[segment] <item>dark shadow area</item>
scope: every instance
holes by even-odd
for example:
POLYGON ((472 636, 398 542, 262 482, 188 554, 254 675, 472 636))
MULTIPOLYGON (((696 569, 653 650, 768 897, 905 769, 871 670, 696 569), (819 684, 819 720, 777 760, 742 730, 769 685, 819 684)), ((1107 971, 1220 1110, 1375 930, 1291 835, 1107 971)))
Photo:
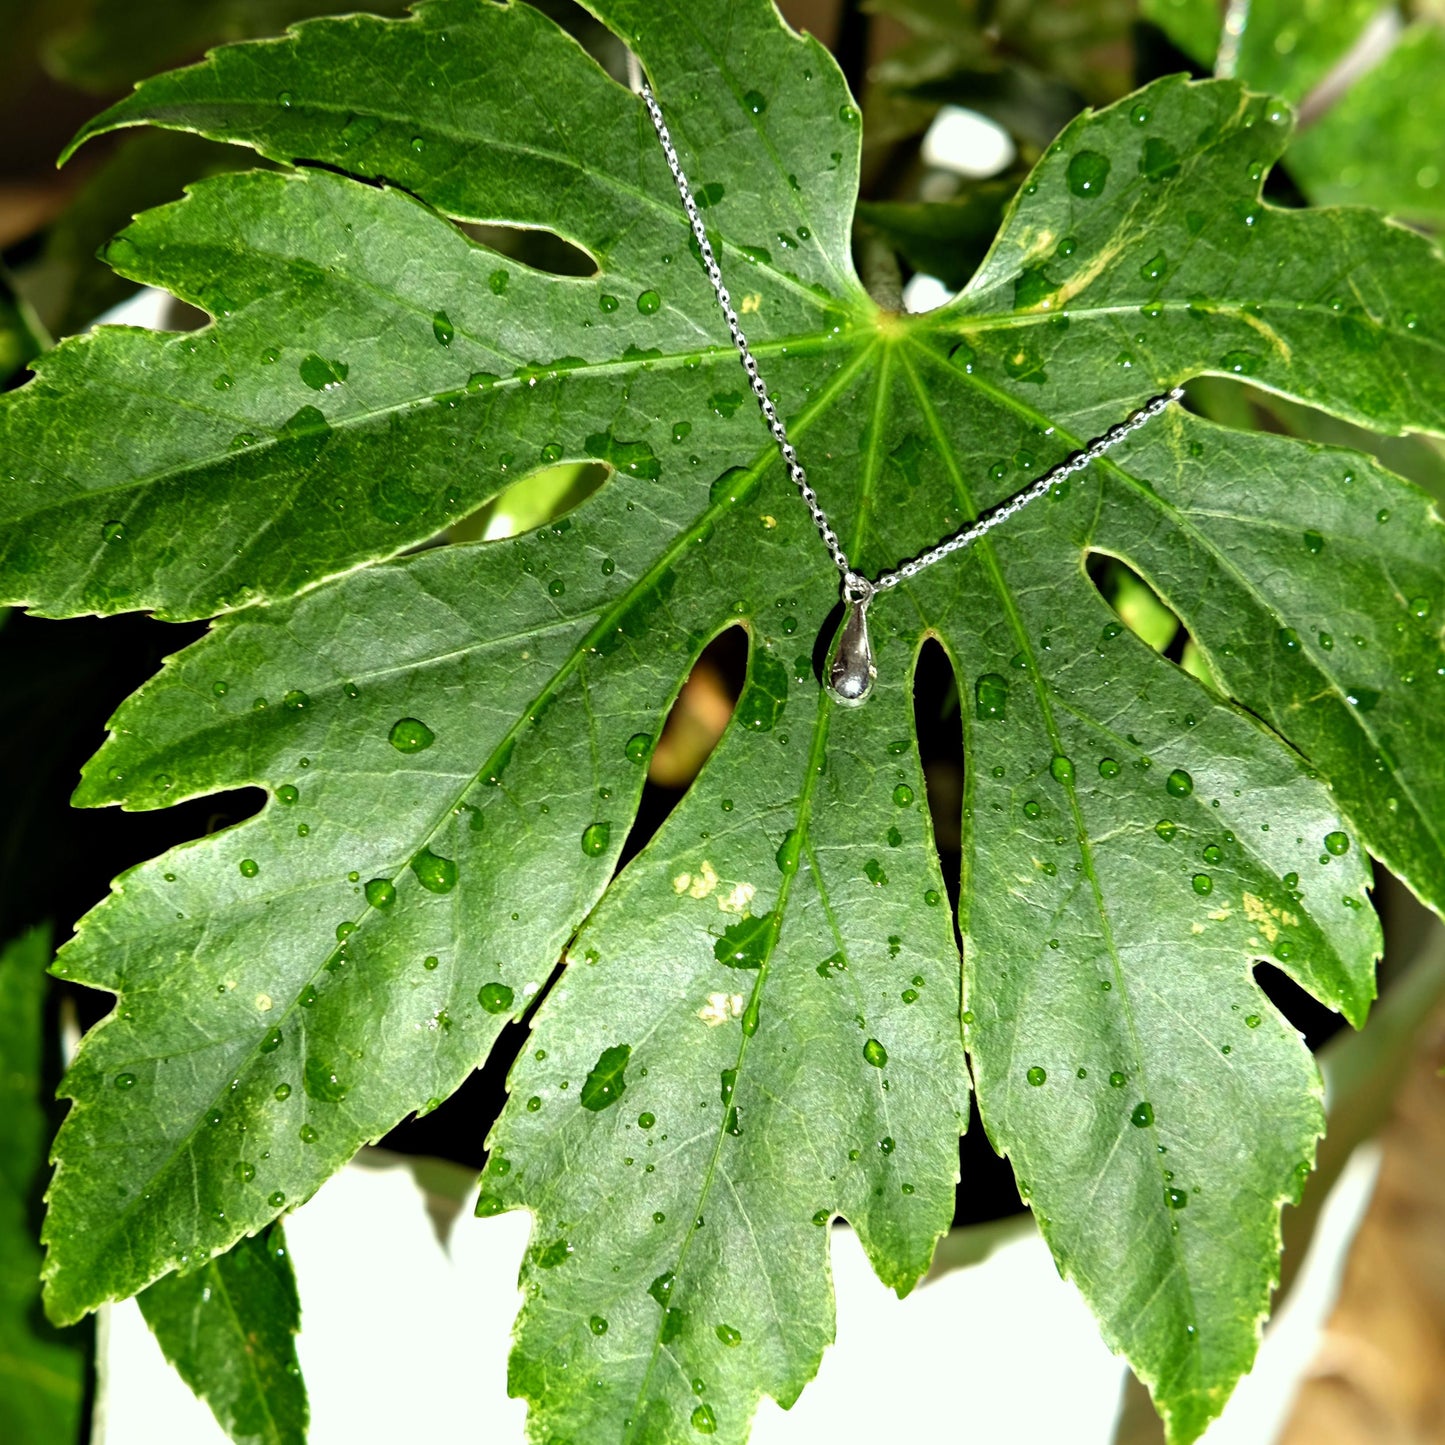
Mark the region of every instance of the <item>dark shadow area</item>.
POLYGON ((1346 1026, 1342 1018, 1310 995, 1273 964, 1258 960, 1253 967, 1255 980, 1271 1002, 1303 1036, 1308 1047, 1313 1051, 1346 1026))
MULTIPOLYGON (((383 1147, 403 1154, 437 1157, 480 1171, 486 1160, 485 1139, 506 1101, 506 1077, 528 1038, 530 1020, 508 1022, 482 1066, 469 1075, 462 1085, 429 1114, 408 1116, 377 1142, 383 1147)), ((540 1001, 551 987, 552 979, 538 995, 540 1001)))
POLYGON ((929 638, 921 648, 914 674, 914 718, 922 767, 924 771, 933 836, 951 908, 956 917, 960 890, 962 801, 965 762, 959 692, 954 671, 948 655, 940 644, 929 638))
MULTIPOLYGON (((0 830, 0 937, 12 937, 33 923, 51 919, 57 945, 69 937, 77 919, 107 895, 112 877, 180 843, 239 822, 259 811, 264 795, 253 789, 209 796, 151 812, 128 813, 116 808, 74 810, 69 801, 83 765, 104 740, 107 720, 124 698, 157 672, 162 660, 205 633, 205 624, 170 625, 139 615, 54 621, 11 612, 0 627, 0 748, 11 761, 0 830)), ((74 990, 85 1026, 107 1010, 110 996, 87 990, 74 990)))
POLYGON ((534 270, 562 277, 591 277, 599 274, 599 267, 591 254, 547 229, 465 223, 458 223, 464 233, 495 251, 534 270))
POLYGON ((960 1140, 960 1181, 956 1188, 953 1227, 959 1227, 982 1223, 1019 1213, 1025 1208, 1016 1186, 1011 1163, 996 1153, 987 1139, 975 1098, 971 1100, 968 1129, 960 1140))
POLYGON ((701 653, 670 711, 653 752, 636 816, 618 861, 619 870, 640 853, 677 806, 717 744, 732 715, 745 680, 749 642, 747 631, 734 625, 715 637, 701 653))

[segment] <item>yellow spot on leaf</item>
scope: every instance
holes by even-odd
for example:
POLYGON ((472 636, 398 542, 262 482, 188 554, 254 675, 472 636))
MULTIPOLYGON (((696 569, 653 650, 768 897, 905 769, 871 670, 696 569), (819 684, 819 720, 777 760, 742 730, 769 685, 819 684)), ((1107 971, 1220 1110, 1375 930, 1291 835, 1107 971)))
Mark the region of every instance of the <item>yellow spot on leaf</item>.
POLYGON ((740 915, 748 914, 755 891, 754 885, 746 883, 737 883, 727 895, 719 897, 718 902, 721 911, 740 915))
POLYGON ((1242 897, 1242 903, 1246 916, 1250 922, 1258 928, 1268 943, 1272 944, 1279 938, 1280 924, 1288 924, 1298 922, 1294 915, 1286 914, 1282 909, 1266 903, 1256 895, 1250 892, 1245 892, 1242 897))
POLYGON ((743 1011, 745 1001, 742 995, 715 992, 708 995, 706 1003, 698 1012, 697 1016, 709 1027, 716 1027, 740 1016, 743 1011))

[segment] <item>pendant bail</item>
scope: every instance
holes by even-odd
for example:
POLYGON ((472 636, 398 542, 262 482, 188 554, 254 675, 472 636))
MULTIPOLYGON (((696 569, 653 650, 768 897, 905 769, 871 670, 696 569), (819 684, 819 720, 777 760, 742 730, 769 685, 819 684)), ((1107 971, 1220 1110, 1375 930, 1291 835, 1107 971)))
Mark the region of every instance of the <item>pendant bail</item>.
POLYGON ((842 592, 845 607, 844 616, 829 653, 826 690, 834 700, 842 706, 855 707, 862 705, 870 695, 877 675, 867 628, 867 610, 876 590, 867 579, 850 571, 844 576, 842 592))

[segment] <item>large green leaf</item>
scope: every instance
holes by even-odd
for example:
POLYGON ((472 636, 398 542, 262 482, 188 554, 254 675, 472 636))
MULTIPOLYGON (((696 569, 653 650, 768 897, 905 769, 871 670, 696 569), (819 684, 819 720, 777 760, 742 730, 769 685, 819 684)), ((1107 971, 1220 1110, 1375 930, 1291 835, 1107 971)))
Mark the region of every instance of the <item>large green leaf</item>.
POLYGON ((0 949, 0 1438, 22 1445, 32 1441, 68 1445, 81 1439, 87 1363, 86 1331, 57 1332, 39 1315, 41 1254, 36 1230, 49 1126, 44 1061, 45 967, 51 955, 49 928, 40 926, 0 949))
MULTIPOLYGON (((140 1294, 138 1303, 164 1354, 192 1390, 208 1404, 235 1445, 305 1445, 308 1414, 307 1398, 296 1357, 294 1338, 299 1328, 300 1308, 282 1224, 278 1221, 263 1234, 248 1238, 189 1273, 164 1276, 140 1294)), ((238 1177, 244 1177, 250 1165, 241 1164, 238 1177)))
MULTIPOLYGON (((907 1290, 948 1220, 967 1088, 959 1009, 990 1137, 1012 1157, 1053 1248, 1168 1416, 1175 1440, 1196 1436, 1251 1360, 1275 1268, 1279 1203, 1297 1191, 1322 1123, 1313 1061, 1249 976, 1263 957, 1358 1023, 1373 993, 1368 848, 1438 907, 1445 894, 1440 768, 1426 731, 1439 681, 1442 532, 1422 493, 1359 455, 1216 426, 1177 410, 982 544, 876 604, 879 696, 860 712, 836 712, 817 688, 813 657, 837 584, 755 416, 641 105, 528 7, 438 0, 407 21, 324 20, 147 84, 99 126, 160 121, 334 168, 217 178, 131 226, 112 252, 126 273, 206 305, 217 322, 182 337, 106 331, 62 345, 0 409, 7 595, 51 613, 149 607, 178 618, 237 608, 122 707, 77 799, 146 809, 222 788, 265 787, 258 817, 125 874, 56 966, 122 1000, 77 1057, 48 1221, 50 1308, 65 1319, 256 1231, 406 1113, 445 1098, 568 959, 540 1010, 492 1149, 483 1206, 536 1212, 512 1385, 533 1401, 539 1439, 742 1438, 759 1391, 790 1401, 811 1375, 831 1327, 823 1222, 847 1215, 885 1280, 907 1290), (661 718, 703 645, 734 623, 750 631, 749 681, 730 729, 687 798, 609 891, 661 718), (949 648, 966 698, 962 987, 911 734, 911 662, 927 635, 949 648), (591 458, 614 474, 575 512, 518 540, 400 554, 536 467, 591 458), (1185 620, 1231 697, 1217 696, 1121 628, 1084 568, 1095 551, 1128 560, 1185 620), (442 215, 551 230, 596 258, 595 277, 546 276, 468 240, 442 215)), ((956 303, 921 318, 877 311, 847 259, 860 126, 832 61, 759 0, 596 5, 653 76, 768 381, 820 492, 862 567, 887 566, 1005 496, 1162 387, 1207 372, 1237 376, 1377 430, 1442 429, 1441 264, 1426 241, 1365 213, 1275 210, 1258 186, 1290 134, 1287 110, 1232 83, 1167 80, 1069 127, 1033 173, 981 270, 956 303)))

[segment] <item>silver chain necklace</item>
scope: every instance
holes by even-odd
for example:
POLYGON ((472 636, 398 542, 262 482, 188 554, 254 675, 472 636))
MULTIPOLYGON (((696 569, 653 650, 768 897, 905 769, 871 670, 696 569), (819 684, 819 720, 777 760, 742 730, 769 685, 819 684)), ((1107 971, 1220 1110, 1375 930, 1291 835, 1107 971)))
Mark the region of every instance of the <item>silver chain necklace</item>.
POLYGON ((629 57, 633 84, 646 105, 698 245, 712 287, 765 422, 775 440, 788 473, 808 509, 820 537, 840 574, 844 617, 827 656, 826 689, 837 703, 857 707, 868 699, 877 676, 867 629, 867 609, 877 593, 889 590, 984 536, 1153 419, 1184 394, 1181 387, 1160 395, 1002 503, 928 549, 871 579, 854 570, 797 456, 749 348, 661 110, 634 57, 629 57))

